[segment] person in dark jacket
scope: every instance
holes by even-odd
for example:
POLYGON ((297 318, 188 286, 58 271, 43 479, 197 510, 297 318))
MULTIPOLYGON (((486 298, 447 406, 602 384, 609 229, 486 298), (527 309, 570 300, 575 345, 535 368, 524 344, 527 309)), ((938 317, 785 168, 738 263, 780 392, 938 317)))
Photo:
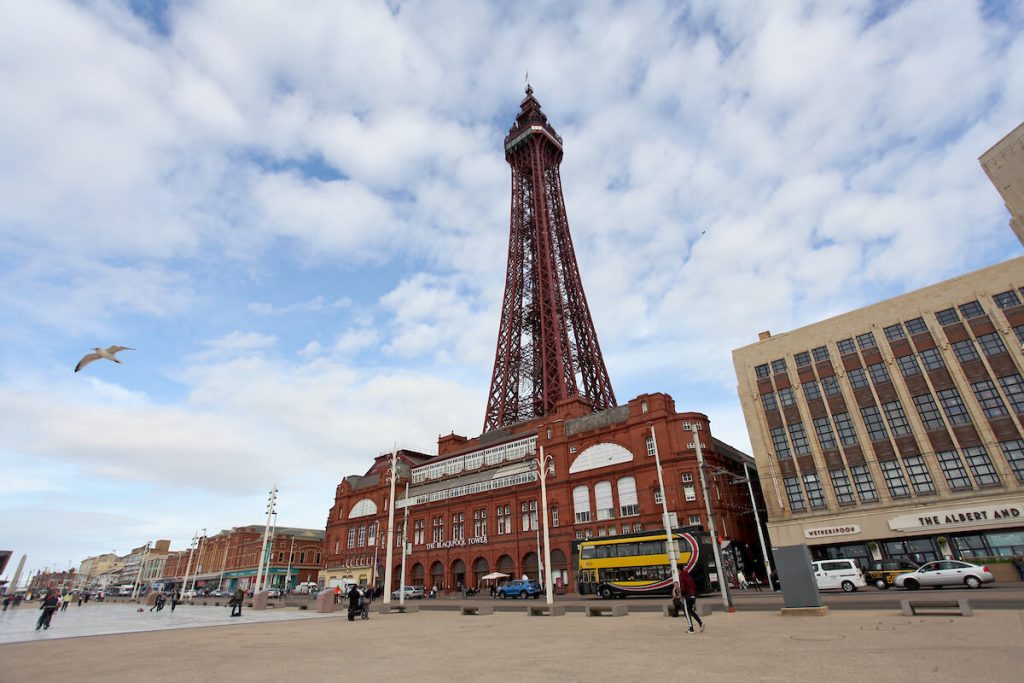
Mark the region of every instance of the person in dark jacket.
POLYGON ((51 590, 43 600, 40 606, 41 614, 37 622, 36 630, 42 629, 48 629, 54 612, 60 607, 60 599, 57 591, 51 590))
POLYGON ((674 588, 673 597, 678 610, 681 607, 688 624, 687 633, 691 634, 695 632, 693 624, 694 619, 703 633, 705 629, 704 623, 696 612, 695 608, 697 588, 693 578, 682 564, 677 564, 679 579, 678 586, 674 588))
POLYGON ((360 602, 361 596, 358 587, 353 583, 348 593, 349 606, 348 607, 348 621, 354 621, 355 615, 361 611, 360 602))
POLYGON ((238 617, 242 616, 242 608, 245 598, 245 592, 240 586, 235 592, 229 604, 232 608, 231 617, 238 617))

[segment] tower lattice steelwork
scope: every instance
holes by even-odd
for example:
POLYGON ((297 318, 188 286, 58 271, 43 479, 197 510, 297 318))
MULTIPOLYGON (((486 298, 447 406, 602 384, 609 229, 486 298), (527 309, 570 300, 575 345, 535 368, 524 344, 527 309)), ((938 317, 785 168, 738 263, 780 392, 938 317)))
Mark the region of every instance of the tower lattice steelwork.
POLYGON ((596 411, 614 407, 616 403, 582 285, 569 230, 560 181, 559 166, 563 156, 562 141, 548 121, 528 84, 520 113, 505 140, 505 153, 512 172, 511 218, 506 283, 495 360, 484 425, 485 431, 549 414, 559 400, 575 396, 585 397, 596 411))

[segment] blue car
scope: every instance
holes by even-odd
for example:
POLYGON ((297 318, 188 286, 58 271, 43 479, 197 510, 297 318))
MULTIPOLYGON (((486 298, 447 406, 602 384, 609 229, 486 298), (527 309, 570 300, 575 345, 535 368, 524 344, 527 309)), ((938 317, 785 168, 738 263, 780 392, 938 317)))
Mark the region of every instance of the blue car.
POLYGON ((519 597, 523 598, 532 597, 536 599, 544 592, 540 585, 534 581, 524 580, 514 580, 499 587, 497 593, 503 599, 510 597, 515 598, 519 597))

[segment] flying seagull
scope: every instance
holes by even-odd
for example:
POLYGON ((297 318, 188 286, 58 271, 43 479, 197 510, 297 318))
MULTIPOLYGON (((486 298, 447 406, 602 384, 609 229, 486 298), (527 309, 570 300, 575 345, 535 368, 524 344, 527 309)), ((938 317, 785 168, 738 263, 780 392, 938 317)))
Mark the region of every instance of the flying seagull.
POLYGON ((86 366, 96 360, 103 358, 121 364, 121 361, 116 358, 115 354, 124 350, 136 350, 129 347, 117 346, 112 346, 105 349, 94 347, 94 352, 86 355, 79 361, 75 368, 75 372, 78 372, 86 366))

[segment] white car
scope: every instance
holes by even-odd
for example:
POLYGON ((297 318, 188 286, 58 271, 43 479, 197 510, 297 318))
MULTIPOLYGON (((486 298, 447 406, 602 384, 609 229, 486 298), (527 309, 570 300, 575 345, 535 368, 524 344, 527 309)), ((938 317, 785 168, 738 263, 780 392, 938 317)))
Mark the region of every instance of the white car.
POLYGON ((897 575, 894 581, 894 586, 914 590, 926 586, 938 588, 945 586, 965 586, 972 589, 979 588, 982 584, 994 582, 995 578, 987 567, 954 560, 940 560, 924 564, 915 571, 897 575))
POLYGON ((832 589, 841 589, 845 592, 852 592, 867 585, 865 578, 858 562, 850 559, 813 561, 812 566, 816 583, 819 590, 832 589))

